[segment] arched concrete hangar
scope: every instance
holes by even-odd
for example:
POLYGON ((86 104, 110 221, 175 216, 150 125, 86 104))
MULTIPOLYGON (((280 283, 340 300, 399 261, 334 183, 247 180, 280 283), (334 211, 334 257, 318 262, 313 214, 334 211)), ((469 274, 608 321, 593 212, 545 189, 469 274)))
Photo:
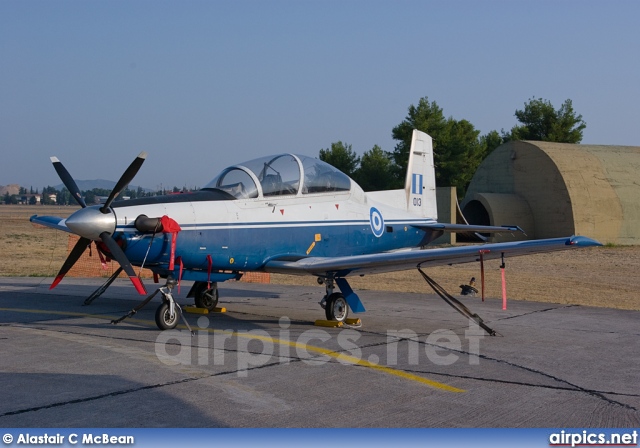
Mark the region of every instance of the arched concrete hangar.
MULTIPOLYGON (((493 225, 520 225, 528 236, 516 236, 516 239, 534 239, 578 235, 589 236, 602 242, 625 245, 640 244, 640 147, 582 145, 531 141, 512 141, 498 147, 484 160, 473 177, 464 200, 461 205, 462 211, 469 223, 493 225)), ((492 241, 510 241, 515 239, 509 234, 493 236, 492 241)))

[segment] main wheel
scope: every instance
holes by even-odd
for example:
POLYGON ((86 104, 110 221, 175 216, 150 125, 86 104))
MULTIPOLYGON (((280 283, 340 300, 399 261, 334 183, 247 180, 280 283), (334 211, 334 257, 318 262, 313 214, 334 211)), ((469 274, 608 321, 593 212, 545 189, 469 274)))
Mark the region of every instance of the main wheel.
POLYGON ((178 323, 178 315, 179 311, 176 309, 174 309, 174 314, 173 319, 170 315, 169 302, 163 302, 157 309, 155 315, 155 320, 157 325, 159 329, 164 330, 172 329, 176 327, 178 323))
POLYGON ((207 283, 203 282, 194 293, 195 303, 198 308, 204 308, 210 311, 214 310, 218 303, 219 295, 217 287, 217 283, 212 283, 212 288, 207 288, 207 283))
POLYGON ((348 306, 347 302, 345 298, 342 294, 338 293, 332 293, 327 299, 325 308, 325 312, 327 320, 343 322, 347 319, 348 315, 348 306))

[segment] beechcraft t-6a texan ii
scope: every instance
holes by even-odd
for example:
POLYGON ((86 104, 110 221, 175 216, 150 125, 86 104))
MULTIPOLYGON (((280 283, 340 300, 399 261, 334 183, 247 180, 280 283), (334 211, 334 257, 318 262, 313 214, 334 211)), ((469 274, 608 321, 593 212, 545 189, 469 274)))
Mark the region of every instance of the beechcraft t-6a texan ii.
MULTIPOLYGON (((428 282, 429 278, 420 268, 535 253, 599 245, 597 241, 581 236, 440 248, 420 249, 445 232, 521 232, 518 226, 485 226, 437 223, 435 176, 431 136, 414 129, 404 189, 366 192, 345 174, 318 159, 292 154, 282 154, 260 158, 226 168, 201 190, 190 193, 114 201, 139 170, 147 154, 143 152, 131 163, 103 205, 87 206, 74 180, 57 158, 51 158, 55 169, 71 194, 82 208, 66 219, 47 216, 32 216, 32 222, 75 234, 80 237, 50 287, 56 286, 88 247, 94 243, 101 257, 117 261, 120 267, 85 303, 101 294, 124 269, 140 295, 148 294, 133 266, 149 268, 156 278, 167 278, 167 284, 149 296, 132 313, 148 302, 159 290, 163 301, 156 312, 156 323, 161 330, 175 328, 182 313, 170 291, 179 279, 195 281, 187 297, 194 297, 197 307, 213 309, 218 303, 217 283, 241 277, 242 273, 252 271, 316 276, 327 290, 321 303, 328 320, 345 321, 350 310, 355 313, 364 312, 364 306, 347 281, 352 276, 418 268, 428 282)), ((430 285, 457 310, 481 323, 480 319, 435 283, 430 285)))

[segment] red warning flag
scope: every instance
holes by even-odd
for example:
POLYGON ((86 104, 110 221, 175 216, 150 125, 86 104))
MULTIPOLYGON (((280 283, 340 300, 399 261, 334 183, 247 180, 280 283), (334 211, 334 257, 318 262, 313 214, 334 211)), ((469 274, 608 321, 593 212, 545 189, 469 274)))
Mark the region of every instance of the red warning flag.
POLYGON ((179 224, 175 220, 165 215, 161 217, 161 224, 163 229, 163 233, 167 233, 171 235, 171 246, 169 266, 169 270, 173 271, 175 266, 175 253, 176 249, 177 235, 181 230, 179 224))

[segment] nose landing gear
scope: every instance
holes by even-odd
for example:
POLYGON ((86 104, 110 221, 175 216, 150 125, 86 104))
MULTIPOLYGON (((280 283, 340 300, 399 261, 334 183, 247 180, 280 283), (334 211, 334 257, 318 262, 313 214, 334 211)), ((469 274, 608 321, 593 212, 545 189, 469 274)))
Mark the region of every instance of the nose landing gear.
POLYGON ((178 317, 180 317, 187 328, 193 335, 193 332, 183 315, 180 307, 175 301, 172 294, 172 289, 176 286, 177 282, 173 277, 168 276, 165 286, 159 288, 142 302, 134 308, 126 315, 116 320, 111 321, 112 324, 117 324, 125 319, 134 315, 147 304, 160 292, 162 295, 162 303, 157 309, 155 315, 155 322, 159 329, 164 330, 174 329, 178 323, 178 317))

